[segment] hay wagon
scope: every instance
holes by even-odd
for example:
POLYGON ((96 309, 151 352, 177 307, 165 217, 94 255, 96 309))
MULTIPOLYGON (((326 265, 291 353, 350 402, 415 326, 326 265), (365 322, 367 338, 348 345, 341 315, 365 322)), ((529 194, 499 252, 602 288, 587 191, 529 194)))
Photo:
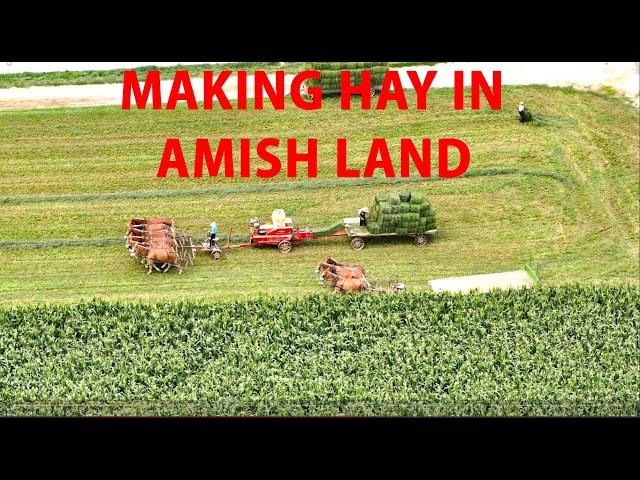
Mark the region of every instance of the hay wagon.
POLYGON ((421 247, 425 246, 428 242, 428 238, 436 234, 438 229, 433 229, 420 233, 400 233, 396 232, 376 233, 371 233, 366 226, 360 226, 360 220, 357 216, 352 218, 343 218, 344 229, 333 234, 333 236, 345 236, 352 238, 351 243, 352 249, 357 251, 363 249, 365 245, 365 239, 373 237, 384 237, 405 236, 412 237, 416 246, 421 247))
POLYGON ((416 246, 421 247, 427 244, 429 238, 437 233, 435 218, 435 212, 431 205, 423 195, 418 193, 405 192, 386 195, 377 195, 371 208, 364 207, 359 210, 359 217, 343 218, 343 230, 334 233, 334 235, 352 237, 351 245, 354 250, 362 250, 365 245, 365 239, 373 237, 408 236, 413 238, 416 246))

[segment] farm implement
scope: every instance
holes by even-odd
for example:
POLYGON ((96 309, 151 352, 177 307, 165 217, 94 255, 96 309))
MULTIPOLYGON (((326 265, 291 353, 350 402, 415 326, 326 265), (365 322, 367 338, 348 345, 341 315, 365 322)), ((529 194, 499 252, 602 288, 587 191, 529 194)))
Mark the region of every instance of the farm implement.
POLYGON ((249 224, 249 233, 248 242, 244 242, 231 245, 231 234, 228 235, 227 245, 220 247, 216 245, 213 250, 205 243, 202 244, 202 250, 207 251, 211 251, 211 256, 217 259, 221 257, 221 253, 223 249, 250 247, 275 246, 282 253, 289 253, 292 249, 293 245, 299 245, 304 241, 313 238, 314 234, 312 230, 307 227, 294 229, 292 219, 286 216, 283 209, 273 210, 270 224, 261 224, 258 218, 251 218, 249 224))
POLYGON ((307 227, 301 228, 294 228, 291 218, 285 216, 284 210, 281 209, 272 211, 272 224, 261 224, 257 218, 250 219, 250 246, 276 246, 281 253, 288 253, 292 250, 292 246, 301 244, 303 241, 313 238, 313 231, 307 227))
POLYGON ((343 219, 344 229, 332 234, 332 236, 346 236, 352 238, 351 243, 352 249, 357 251, 363 249, 365 245, 365 239, 373 237, 386 237, 406 235, 414 238, 415 245, 419 247, 425 246, 428 242, 428 237, 437 234, 437 229, 428 230, 422 233, 400 233, 396 232, 380 233, 373 233, 368 230, 366 226, 361 226, 357 217, 343 219))
POLYGON ((392 292, 403 291, 405 288, 404 284, 398 282, 390 283, 386 286, 372 285, 366 277, 364 266, 353 264, 345 264, 337 261, 330 256, 326 261, 320 261, 317 266, 315 271, 319 276, 321 285, 332 288, 335 293, 372 291, 377 292, 392 292))
POLYGON ((223 257, 223 248, 229 248, 230 244, 231 232, 229 235, 227 246, 222 248, 218 245, 217 236, 216 239, 217 240, 209 239, 206 235, 200 243, 196 248, 197 251, 203 251, 211 255, 212 258, 216 260, 221 260, 223 257))

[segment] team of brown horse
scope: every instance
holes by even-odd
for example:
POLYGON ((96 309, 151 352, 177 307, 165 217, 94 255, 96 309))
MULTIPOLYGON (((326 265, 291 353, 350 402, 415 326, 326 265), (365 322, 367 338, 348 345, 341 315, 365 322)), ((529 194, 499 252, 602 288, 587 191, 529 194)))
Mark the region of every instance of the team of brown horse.
POLYGON ((365 276, 365 270, 362 266, 353 264, 344 264, 337 261, 330 256, 326 261, 320 261, 316 268, 316 272, 319 276, 322 284, 332 287, 336 293, 345 292, 360 292, 370 290, 370 285, 365 276))
POLYGON ((167 217, 156 217, 154 218, 131 218, 125 235, 126 245, 132 257, 139 257, 148 268, 147 274, 151 274, 154 268, 159 271, 163 271, 173 266, 178 268, 180 274, 182 273, 183 263, 176 249, 176 235, 172 219, 167 217))

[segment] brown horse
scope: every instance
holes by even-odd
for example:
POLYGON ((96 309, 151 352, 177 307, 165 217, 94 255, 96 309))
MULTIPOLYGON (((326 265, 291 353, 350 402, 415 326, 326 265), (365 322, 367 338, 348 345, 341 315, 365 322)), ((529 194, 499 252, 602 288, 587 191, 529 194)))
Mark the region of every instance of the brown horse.
POLYGON ((143 233, 151 233, 164 232, 171 235, 175 235, 175 231, 173 228, 163 224, 157 225, 131 225, 128 227, 127 234, 133 233, 139 235, 143 233))
POLYGON ((327 276, 329 283, 333 288, 335 293, 348 292, 359 292, 366 291, 369 287, 369 283, 364 277, 360 278, 343 278, 325 269, 320 278, 324 281, 327 276))
POLYGON ((152 231, 165 229, 168 230, 172 230, 173 228, 174 227, 161 223, 159 224, 132 224, 131 223, 130 228, 135 228, 143 230, 152 231))
POLYGON ((356 279, 360 278, 361 279, 365 278, 363 271, 354 267, 339 266, 327 263, 320 261, 316 268, 316 273, 322 275, 322 273, 328 271, 342 278, 349 279, 356 278, 356 279))
POLYGON ((327 257, 326 263, 333 265, 335 265, 341 267, 346 267, 355 269, 359 270, 364 276, 366 273, 364 267, 354 264, 344 264, 339 262, 331 257, 327 257))
POLYGON ((175 239, 175 235, 170 232, 165 231, 147 232, 134 229, 125 235, 125 237, 137 239, 151 240, 152 239, 175 239))
POLYGON ((140 237, 127 237, 127 241, 126 244, 127 248, 131 250, 136 243, 146 246, 162 247, 164 248, 175 249, 177 245, 176 241, 170 238, 158 238, 148 239, 140 237))
POLYGON ((169 239, 175 239, 175 236, 170 232, 162 230, 158 231, 153 231, 147 232, 134 229, 125 235, 126 237, 151 239, 155 238, 162 239, 168 238, 169 239))
POLYGON ((140 218, 132 217, 129 222, 129 225, 138 224, 164 224, 169 226, 173 226, 173 221, 171 218, 167 217, 140 218))
POLYGON ((124 238, 126 238, 126 245, 129 250, 133 249, 134 244, 138 243, 145 246, 149 245, 158 246, 163 246, 173 248, 177 247, 176 241, 172 237, 166 236, 160 236, 144 235, 140 236, 128 235, 124 238))
POLYGON ((182 274, 182 269, 181 260, 178 254, 172 249, 149 246, 145 246, 139 243, 135 243, 132 249, 135 254, 144 257, 148 270, 147 275, 152 273, 155 262, 171 265, 179 269, 179 274, 182 274))

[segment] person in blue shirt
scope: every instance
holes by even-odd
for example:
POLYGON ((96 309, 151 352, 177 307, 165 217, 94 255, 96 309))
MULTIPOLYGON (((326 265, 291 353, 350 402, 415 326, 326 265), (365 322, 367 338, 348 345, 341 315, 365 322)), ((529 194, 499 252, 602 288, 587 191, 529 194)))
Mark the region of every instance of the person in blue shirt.
POLYGON ((210 226, 209 245, 210 248, 213 248, 214 244, 218 241, 218 235, 217 237, 218 232, 218 228, 215 222, 212 222, 210 226))

